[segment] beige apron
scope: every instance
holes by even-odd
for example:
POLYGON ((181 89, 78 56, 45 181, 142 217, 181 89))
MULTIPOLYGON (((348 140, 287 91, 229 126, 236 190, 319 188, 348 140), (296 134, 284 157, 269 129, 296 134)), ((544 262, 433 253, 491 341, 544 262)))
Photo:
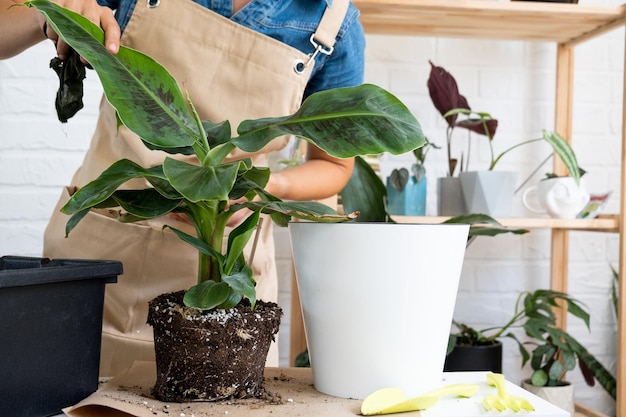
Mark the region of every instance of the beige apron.
MULTIPOLYGON (((44 236, 44 256, 55 258, 115 259, 123 262, 124 273, 116 283, 106 287, 100 375, 112 376, 128 368, 134 360, 153 360, 152 329, 146 324, 148 301, 162 293, 189 288, 196 283, 197 265, 197 252, 168 231, 161 231, 165 222, 194 234, 192 226, 164 218, 124 225, 102 212, 90 212, 66 240, 64 230, 68 218, 59 211, 72 192, 95 178, 116 160, 127 158, 147 167, 162 163, 165 153, 147 150, 138 137, 123 126, 117 131, 115 111, 103 97, 96 129, 82 166, 75 174, 72 183, 61 196, 44 236)), ((148 7, 146 0, 139 0, 123 35, 123 44, 150 55, 167 68, 189 94, 202 119, 215 121, 230 120, 234 130, 243 119, 288 115, 299 107, 314 62, 300 71, 293 70, 297 63, 308 62, 309 56, 283 43, 244 27, 189 0, 160 0, 157 7, 148 7)), ((261 228, 252 266, 257 285, 257 299, 277 301, 277 280, 271 222, 267 219, 261 228)), ((335 0, 322 19, 314 38, 331 48, 347 8, 348 0, 335 0)), ((285 147, 288 138, 278 138, 252 157, 256 165, 267 165, 267 153, 285 147)), ((268 365, 276 366, 278 362, 277 348, 273 347, 268 358, 268 365)), ((125 188, 145 188, 144 180, 137 180, 125 188)), ((245 155, 238 150, 231 158, 240 158, 245 155)))

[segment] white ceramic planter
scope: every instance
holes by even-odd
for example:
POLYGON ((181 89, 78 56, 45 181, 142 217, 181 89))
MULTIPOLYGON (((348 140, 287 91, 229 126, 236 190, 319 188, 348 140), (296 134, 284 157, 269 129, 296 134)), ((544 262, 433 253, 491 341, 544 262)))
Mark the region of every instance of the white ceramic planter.
POLYGON ((463 195, 466 207, 468 213, 480 213, 489 215, 493 217, 507 217, 511 215, 513 199, 516 185, 517 173, 510 171, 473 171, 469 172, 462 172, 459 176, 461 182, 463 195))
POLYGON ((429 225, 374 223, 325 224, 298 222, 290 224, 290 233, 315 388, 324 393, 338 397, 362 399, 376 390, 385 387, 401 387, 409 397, 440 386, 448 339, 469 228, 469 225, 429 225))
POLYGON ((574 390, 574 386, 568 382, 567 385, 555 386, 549 386, 537 387, 532 385, 529 380, 524 380, 522 384, 523 388, 528 391, 564 410, 570 413, 571 416, 574 416, 575 409, 574 390))
POLYGON ((525 207, 534 213, 543 214, 547 214, 554 218, 574 219, 588 203, 590 199, 590 195, 587 191, 584 178, 580 178, 579 184, 571 177, 556 177, 541 179, 537 184, 530 187, 522 194, 522 201, 525 207), (532 202, 536 199, 539 205, 532 202))

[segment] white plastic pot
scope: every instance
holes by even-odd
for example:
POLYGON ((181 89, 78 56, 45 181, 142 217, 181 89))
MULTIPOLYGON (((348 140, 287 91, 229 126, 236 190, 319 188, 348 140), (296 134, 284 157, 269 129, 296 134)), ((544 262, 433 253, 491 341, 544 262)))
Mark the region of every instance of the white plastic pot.
POLYGON ((431 225, 372 223, 329 224, 298 222, 289 225, 307 339, 315 388, 321 392, 338 397, 362 399, 379 388, 401 387, 407 396, 414 396, 441 385, 446 350, 469 229, 469 225, 431 225))

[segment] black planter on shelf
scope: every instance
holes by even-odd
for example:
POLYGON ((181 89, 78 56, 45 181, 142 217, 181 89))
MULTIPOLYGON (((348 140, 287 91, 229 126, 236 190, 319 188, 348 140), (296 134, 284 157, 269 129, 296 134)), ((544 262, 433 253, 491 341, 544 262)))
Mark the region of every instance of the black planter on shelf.
POLYGON ((475 371, 489 371, 497 373, 502 373, 502 344, 497 341, 495 343, 482 345, 464 345, 458 344, 446 358, 443 371, 448 372, 475 371))
POLYGON ((5 256, 0 259, 0 416, 24 417, 47 416, 60 413, 62 408, 75 404, 96 390, 98 386, 98 377, 105 284, 117 282, 117 276, 122 273, 122 263, 115 261, 75 260, 5 256))

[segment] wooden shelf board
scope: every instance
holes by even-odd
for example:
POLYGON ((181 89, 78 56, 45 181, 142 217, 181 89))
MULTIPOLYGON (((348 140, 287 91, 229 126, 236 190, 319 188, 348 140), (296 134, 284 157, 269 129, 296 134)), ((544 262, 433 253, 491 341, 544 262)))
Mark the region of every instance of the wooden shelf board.
POLYGON ((572 44, 608 31, 625 23, 626 5, 614 7, 581 6, 583 5, 518 1, 502 2, 480 0, 354 0, 353 2, 361 12, 360 19, 367 33, 420 35, 438 37, 481 38, 485 39, 547 41, 565 44, 572 44))
POLYGON ((588 407, 578 403, 575 403, 575 410, 574 417, 609 417, 604 414, 596 411, 588 407))
MULTIPOLYGON (((618 215, 612 214, 605 214, 593 219, 558 219, 545 217, 529 218, 520 218, 516 217, 506 218, 497 218, 496 220, 506 227, 535 229, 536 228, 559 229, 586 231, 619 232, 619 222, 618 215)), ((434 216, 392 216, 395 221, 399 223, 420 223, 433 224, 442 223, 450 217, 434 216)))

